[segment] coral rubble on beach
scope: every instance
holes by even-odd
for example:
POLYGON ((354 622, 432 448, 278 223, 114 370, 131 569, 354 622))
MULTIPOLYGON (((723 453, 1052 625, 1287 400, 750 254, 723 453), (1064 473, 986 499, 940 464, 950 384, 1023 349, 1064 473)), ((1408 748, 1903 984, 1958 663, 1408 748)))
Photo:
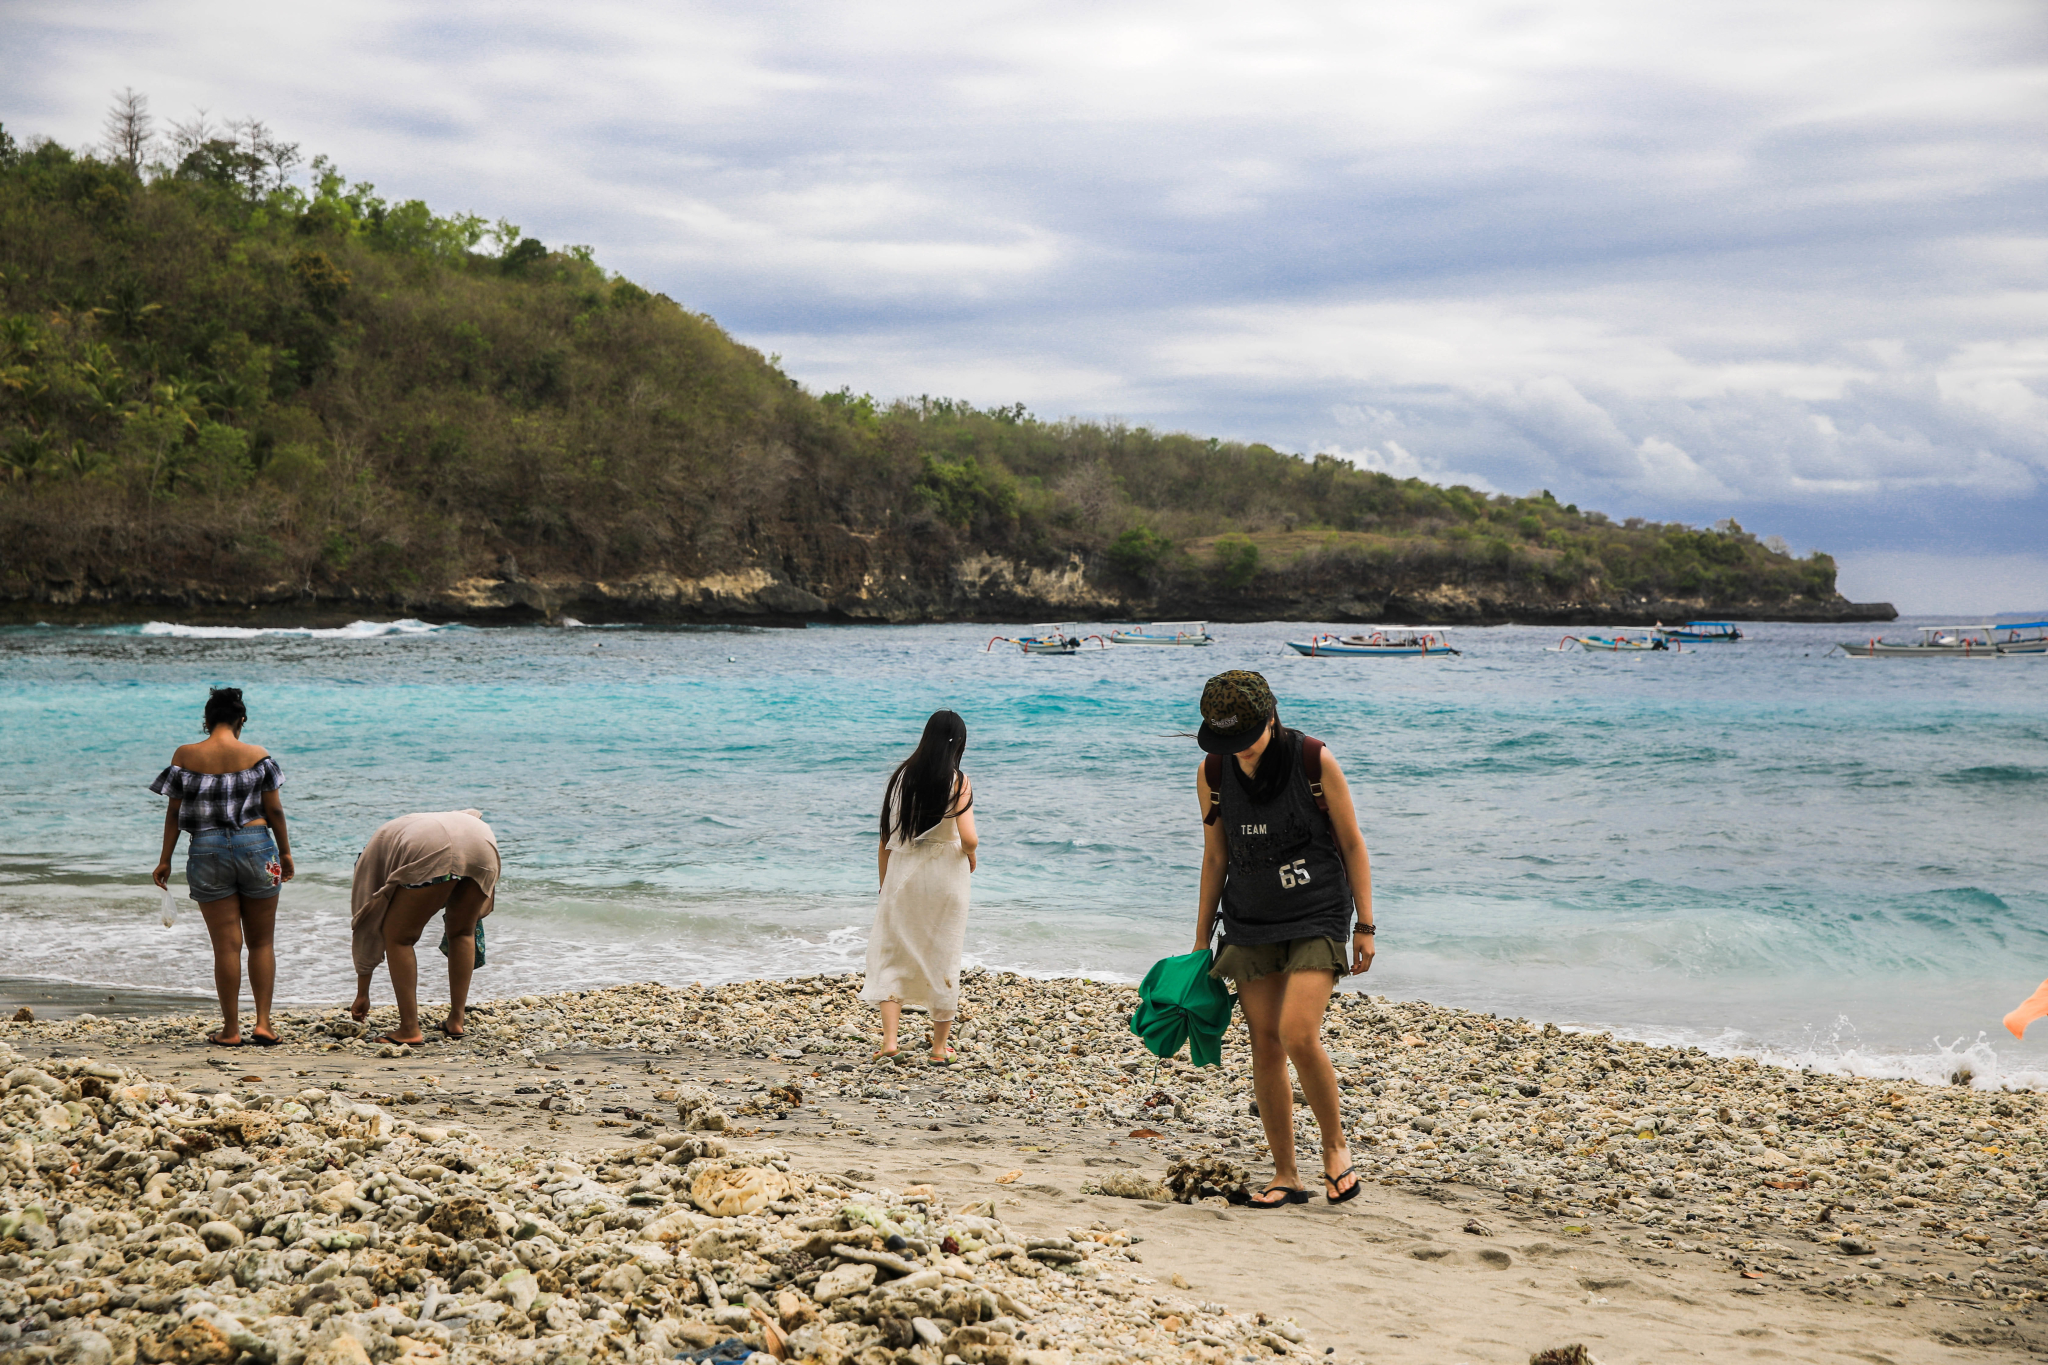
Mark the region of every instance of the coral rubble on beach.
MULTIPOLYGON (((740 1152, 746 1131, 833 1102, 887 1109, 971 1145, 995 1117, 1027 1124, 1046 1141, 1118 1146, 1138 1167, 1100 1178, 1098 1192, 1147 1199, 1237 1199, 1267 1171, 1241 1027, 1232 1028, 1221 1069, 1150 1058, 1123 1026, 1136 998, 1131 986, 970 973, 952 1067, 925 1064, 911 1028, 901 1060, 871 1062, 873 1017, 850 977, 671 988, 645 985, 495 1001, 474 1009, 462 1049, 539 1083, 497 1100, 409 1091, 384 1103, 439 1103, 437 1130, 317 1089, 293 1097, 178 1094, 123 1071, 122 1048, 199 1037, 203 1018, 0 1024, 0 1037, 79 1055, 11 1070, 2 1102, 4 1332, 61 1347, 77 1365, 124 1365, 128 1348, 180 1365, 356 1360, 482 1351, 496 1358, 665 1352, 727 1331, 799 1358, 978 1362, 1116 1339, 1118 1356, 1297 1352, 1296 1329, 1157 1292, 1130 1263, 1117 1227, 1074 1227, 1061 1239, 1020 1239, 986 1205, 951 1208, 942 1190, 878 1190, 808 1173, 774 1151, 740 1152), (581 1165, 551 1153, 494 1149, 463 1133, 461 1104, 604 1113, 629 1144, 581 1165), (545 1081, 544 1059, 597 1049, 646 1059, 648 1098, 545 1081), (694 1055, 759 1057, 792 1079, 726 1099, 669 1078, 694 1055)), ((1354 1158, 1367 1179, 1423 1192, 1453 1182, 1580 1232, 1712 1258, 1738 1293, 1759 1281, 1874 1305, 1922 1297, 2022 1307, 2046 1296, 2040 1096, 1823 1075, 1347 992, 1333 1006, 1324 1032, 1343 1083, 1354 1158), (1956 1269, 1907 1271, 1903 1257, 1938 1249, 1956 1269)), ((402 1056, 376 1038, 390 1011, 361 1028, 338 1010, 281 1013, 282 1055, 402 1056)), ((1297 1113, 1307 1170, 1314 1172, 1314 1126, 1297 1113)), ((858 1123, 831 1115, 832 1132, 861 1138, 858 1123)))
POLYGON ((151 1081, 117 1065, 85 1060, 33 1066, 7 1054, 4 1216, 0 1216, 0 1356, 73 1365, 361 1365, 370 1362, 654 1360, 731 1341, 735 1359, 758 1349, 789 1360, 1042 1365, 1096 1355, 1060 1345, 1121 1338, 1118 1354, 1220 1360, 1253 1348, 1288 1353, 1304 1336, 1297 1328, 1146 1290, 1123 1230, 1098 1225, 1031 1239, 1011 1231, 988 1203, 951 1208, 934 1188, 878 1189, 798 1171, 779 1150, 731 1151, 719 1137, 671 1132, 588 1161, 491 1149, 465 1130, 398 1121, 381 1108, 315 1089, 260 1108, 151 1081))

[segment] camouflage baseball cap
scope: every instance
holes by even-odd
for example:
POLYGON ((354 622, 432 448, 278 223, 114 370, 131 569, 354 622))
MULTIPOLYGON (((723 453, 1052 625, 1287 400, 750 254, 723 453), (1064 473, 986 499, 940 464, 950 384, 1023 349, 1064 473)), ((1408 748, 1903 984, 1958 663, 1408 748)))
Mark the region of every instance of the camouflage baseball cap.
POLYGON ((1272 689, 1260 673, 1244 670, 1231 670, 1212 677, 1205 686, 1200 705, 1203 721, 1197 734, 1198 743, 1205 752, 1217 754, 1237 754, 1256 742, 1277 709, 1272 689))

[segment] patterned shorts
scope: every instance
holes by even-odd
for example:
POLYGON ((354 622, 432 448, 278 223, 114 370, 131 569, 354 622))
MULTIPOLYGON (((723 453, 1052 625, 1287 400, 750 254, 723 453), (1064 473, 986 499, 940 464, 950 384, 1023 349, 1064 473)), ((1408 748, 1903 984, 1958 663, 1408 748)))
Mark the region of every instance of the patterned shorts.
POLYGON ((193 901, 206 904, 238 895, 247 900, 274 899, 279 893, 283 870, 274 838, 268 826, 251 826, 235 830, 218 828, 196 831, 191 838, 186 866, 188 894, 193 901))

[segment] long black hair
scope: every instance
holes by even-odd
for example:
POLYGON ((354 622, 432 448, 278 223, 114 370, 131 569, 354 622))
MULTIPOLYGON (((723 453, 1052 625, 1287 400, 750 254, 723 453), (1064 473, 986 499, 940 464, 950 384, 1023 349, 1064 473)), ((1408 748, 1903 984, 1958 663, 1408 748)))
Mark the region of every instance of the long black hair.
POLYGON ((881 816, 881 837, 886 842, 897 836, 905 844, 949 817, 961 814, 971 805, 971 800, 955 809, 952 805, 959 780, 960 762, 966 743, 966 728, 961 716, 950 710, 938 710, 929 717, 916 751, 895 770, 887 784, 881 816))
POLYGON ((212 688, 205 707, 202 728, 209 736, 214 729, 222 725, 239 726, 246 723, 247 715, 241 688, 212 688))

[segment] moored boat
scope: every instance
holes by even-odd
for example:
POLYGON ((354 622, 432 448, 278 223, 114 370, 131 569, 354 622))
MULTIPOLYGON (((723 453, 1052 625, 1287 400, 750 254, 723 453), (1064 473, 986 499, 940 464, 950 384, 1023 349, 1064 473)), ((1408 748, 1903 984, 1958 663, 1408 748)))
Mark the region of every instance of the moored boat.
POLYGON ((1654 631, 1665 639, 1685 644, 1726 643, 1739 641, 1744 638, 1743 632, 1733 622, 1689 621, 1674 627, 1656 626, 1654 631))
POLYGON ((1839 646, 1847 656, 1855 658, 1950 658, 1983 659, 2048 653, 2048 635, 2022 636, 2020 631, 2048 629, 2048 622, 1932 626, 1918 627, 1919 640, 1902 642, 1888 641, 1882 635, 1859 642, 1844 642, 1839 646))
POLYGON ((2014 655, 2048 655, 2048 620, 2018 623, 1995 623, 1996 642, 2003 653, 2014 655), (2021 635, 2026 631, 2032 631, 2032 635, 2021 635))
POLYGON ((1331 634, 1317 634, 1307 641, 1287 641, 1288 647, 1302 655, 1314 657, 1432 657, 1460 655, 1460 651, 1451 646, 1442 628, 1379 627, 1369 631, 1341 637, 1331 634))
POLYGON ((1214 643, 1214 638, 1207 633, 1205 620, 1179 622, 1150 622, 1142 629, 1114 630, 1107 635, 1108 643, 1115 645, 1158 646, 1207 646, 1214 643))
POLYGON ((1070 634, 1066 623, 1042 623, 1029 627, 1030 634, 1019 637, 994 636, 987 644, 984 652, 989 652, 998 643, 1014 644, 1025 654, 1068 655, 1079 652, 1087 640, 1095 641, 1098 648, 1107 647, 1101 636, 1093 635, 1084 637, 1070 634))
POLYGON ((1639 638, 1617 634, 1609 636, 1590 635, 1580 636, 1567 635, 1561 639, 1558 650, 1567 650, 1574 645, 1586 652, 1607 653, 1678 652, 1683 647, 1656 634, 1639 638))

